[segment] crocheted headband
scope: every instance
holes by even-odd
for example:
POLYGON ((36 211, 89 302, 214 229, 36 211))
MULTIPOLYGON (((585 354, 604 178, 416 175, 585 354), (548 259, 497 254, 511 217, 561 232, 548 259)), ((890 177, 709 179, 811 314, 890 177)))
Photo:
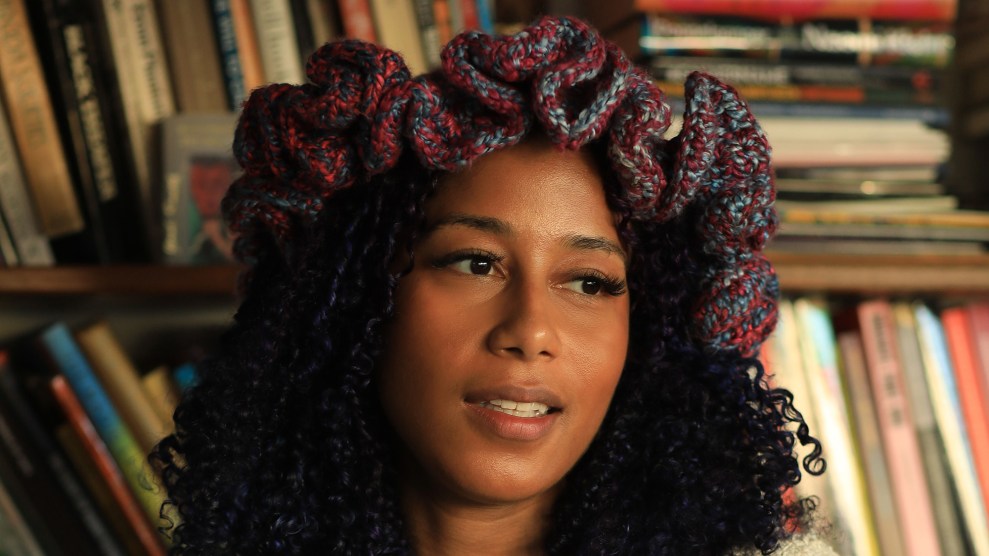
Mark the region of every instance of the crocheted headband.
POLYGON ((309 226, 335 191, 357 185, 394 167, 403 151, 410 148, 425 169, 452 171, 489 152, 519 143, 536 126, 557 145, 575 150, 597 139, 606 142, 609 161, 638 219, 667 220, 683 214, 687 205, 697 206, 699 247, 709 261, 700 298, 696 301, 694 337, 706 348, 752 354, 775 326, 778 288, 774 269, 760 252, 777 227, 768 141, 735 89, 704 73, 695 73, 687 79, 684 128, 674 142, 663 139, 672 115, 663 95, 642 70, 633 66, 619 48, 578 19, 545 17, 515 35, 496 37, 470 31, 457 36, 442 50, 442 69, 413 78, 398 53, 353 39, 325 45, 310 57, 306 70, 310 83, 299 85, 275 84, 254 91, 244 107, 233 148, 245 172, 232 186, 223 202, 224 214, 238 238, 235 251, 240 259, 251 263, 257 256, 258 233, 270 233, 283 248, 298 236, 298 226, 309 226))

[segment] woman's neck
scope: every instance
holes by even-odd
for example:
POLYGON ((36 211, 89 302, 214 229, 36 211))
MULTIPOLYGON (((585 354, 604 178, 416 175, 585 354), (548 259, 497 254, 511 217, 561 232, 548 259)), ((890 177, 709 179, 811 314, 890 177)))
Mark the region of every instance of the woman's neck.
POLYGON ((471 554, 487 556, 510 555, 536 556, 544 554, 543 543, 546 531, 550 524, 550 514, 556 493, 548 492, 530 499, 502 504, 478 503, 451 496, 444 496, 420 481, 408 480, 402 484, 402 508, 417 556, 437 556, 471 554))

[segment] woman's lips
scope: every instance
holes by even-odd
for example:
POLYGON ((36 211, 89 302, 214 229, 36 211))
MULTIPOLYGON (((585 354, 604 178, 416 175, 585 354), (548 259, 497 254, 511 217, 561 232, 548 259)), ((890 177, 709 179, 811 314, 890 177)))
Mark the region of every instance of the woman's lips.
POLYGON ((493 408, 486 407, 476 403, 466 403, 472 421, 486 432, 507 440, 522 441, 532 441, 537 440, 547 435, 559 416, 559 412, 551 412, 544 415, 533 417, 521 417, 508 414, 493 408))

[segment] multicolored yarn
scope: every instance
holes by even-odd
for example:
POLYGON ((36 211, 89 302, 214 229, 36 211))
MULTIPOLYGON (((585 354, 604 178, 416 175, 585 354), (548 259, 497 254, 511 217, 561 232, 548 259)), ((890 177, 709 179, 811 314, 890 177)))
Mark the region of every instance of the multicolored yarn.
POLYGON ((483 154, 514 145, 530 134, 535 125, 561 148, 578 149, 596 140, 606 141, 608 158, 637 219, 664 221, 683 215, 688 206, 697 207, 700 246, 707 263, 704 288, 696 306, 696 339, 709 348, 752 354, 775 326, 778 287, 774 270, 760 252, 777 227, 768 141, 744 103, 733 88, 704 73, 694 73, 686 82, 685 126, 675 140, 664 140, 672 115, 663 95, 644 71, 632 65, 620 49, 578 19, 545 17, 515 35, 498 37, 470 31, 453 39, 442 51, 442 69, 413 78, 398 53, 354 39, 328 44, 312 55, 307 66, 307 85, 274 84, 254 91, 244 106, 235 141, 235 152, 245 172, 224 198, 224 213, 238 239, 235 251, 242 261, 251 262, 258 256, 258 232, 267 231, 285 248, 303 227, 310 226, 335 191, 356 185, 395 167, 401 155, 409 148, 426 170, 455 171, 483 154))

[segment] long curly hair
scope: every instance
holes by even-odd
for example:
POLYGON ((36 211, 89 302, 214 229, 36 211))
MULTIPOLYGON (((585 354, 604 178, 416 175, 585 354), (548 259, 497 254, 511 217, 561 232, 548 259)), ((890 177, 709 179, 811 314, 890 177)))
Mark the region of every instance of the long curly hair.
POLYGON ((768 145, 743 102, 731 88, 701 73, 690 78, 685 128, 674 140, 663 139, 670 117, 661 92, 612 45, 578 20, 545 18, 514 37, 463 34, 444 49, 442 70, 412 79, 396 54, 355 40, 328 45, 309 59, 309 85, 273 85, 255 92, 245 106, 234 145, 245 172, 223 202, 227 217, 238 234, 238 254, 251 265, 243 280, 243 301, 217 355, 202 365, 199 383, 184 397, 175 414, 176 432, 162 441, 150 456, 182 521, 170 530, 173 554, 412 554, 398 500, 394 438, 377 398, 374 367, 384 349, 382 329, 392 315, 395 290, 404 272, 393 261, 412 258, 425 207, 441 173, 456 171, 488 151, 516 144, 538 130, 562 148, 585 148, 599 159, 608 201, 629 252, 630 334, 627 362, 607 416, 589 449, 567 476, 544 544, 548 554, 721 554, 745 546, 769 553, 801 523, 810 504, 785 497, 803 474, 794 450, 797 442, 815 448, 804 462, 805 471, 821 472, 820 448, 786 390, 770 387, 755 353, 775 324, 776 279, 760 250, 776 228, 768 145))

